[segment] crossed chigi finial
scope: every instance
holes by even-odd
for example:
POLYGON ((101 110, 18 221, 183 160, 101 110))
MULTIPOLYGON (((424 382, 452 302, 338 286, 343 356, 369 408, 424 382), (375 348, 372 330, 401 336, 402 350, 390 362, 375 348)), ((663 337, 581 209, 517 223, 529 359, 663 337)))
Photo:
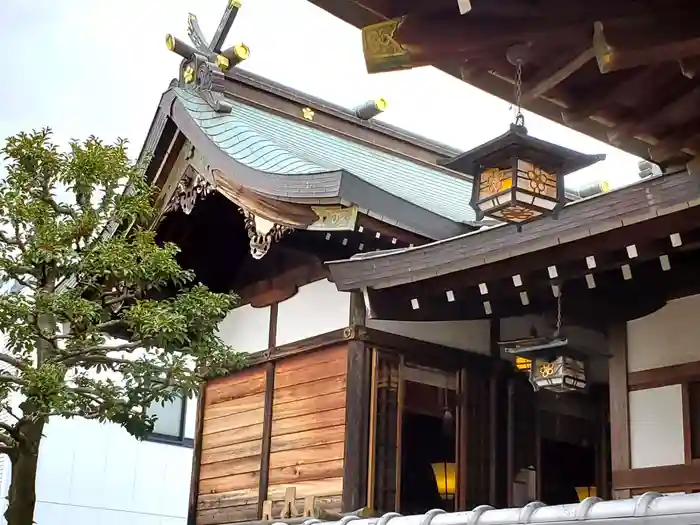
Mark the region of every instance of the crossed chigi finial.
POLYGON ((166 44, 168 49, 183 57, 180 69, 179 83, 182 87, 195 89, 202 97, 215 111, 227 113, 231 111, 231 105, 225 100, 224 89, 225 71, 247 59, 250 53, 249 49, 245 44, 241 43, 222 51, 221 49, 239 10, 241 6, 240 0, 229 0, 227 7, 210 43, 208 45, 194 13, 188 15, 188 34, 193 46, 181 41, 169 33, 166 37, 166 44))

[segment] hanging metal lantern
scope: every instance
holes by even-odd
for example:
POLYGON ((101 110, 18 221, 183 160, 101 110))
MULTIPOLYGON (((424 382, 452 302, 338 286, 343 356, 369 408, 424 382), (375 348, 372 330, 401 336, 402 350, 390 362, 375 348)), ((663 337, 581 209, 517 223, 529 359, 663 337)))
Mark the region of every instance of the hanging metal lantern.
POLYGON ((529 373, 530 381, 535 390, 544 389, 560 393, 584 390, 587 386, 584 361, 582 355, 569 347, 568 339, 561 336, 562 316, 561 296, 561 289, 557 296, 557 309, 556 326, 554 332, 551 336, 537 336, 535 332, 531 337, 499 342, 499 346, 507 353, 515 356, 515 366, 518 370, 529 373))
POLYGON ((530 381, 536 389, 544 389, 560 393, 584 390, 587 385, 584 362, 567 355, 560 355, 552 359, 536 359, 533 364, 530 374, 530 381))
POLYGON ((474 187, 470 202, 476 213, 478 220, 487 217, 511 223, 522 224, 546 215, 555 214, 565 203, 564 176, 605 159, 605 155, 591 155, 580 153, 528 135, 521 109, 521 80, 522 60, 515 62, 517 68, 515 86, 516 111, 515 120, 508 132, 474 149, 442 162, 443 166, 474 177, 474 187))

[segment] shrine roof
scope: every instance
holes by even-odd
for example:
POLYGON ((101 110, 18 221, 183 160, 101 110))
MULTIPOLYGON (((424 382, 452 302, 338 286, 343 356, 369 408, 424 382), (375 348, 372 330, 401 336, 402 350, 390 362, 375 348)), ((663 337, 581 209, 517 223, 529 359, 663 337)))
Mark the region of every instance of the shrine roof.
MULTIPOLYGON (((305 120, 300 116, 295 117, 228 95, 225 100, 231 105, 231 112, 217 112, 195 91, 173 85, 162 97, 160 107, 161 117, 171 119, 180 131, 205 158, 209 167, 222 173, 230 187, 244 187, 261 195, 288 202, 319 204, 340 203, 351 204, 389 224, 393 224, 432 239, 447 238, 473 229, 469 222, 474 220, 474 213, 469 204, 472 184, 469 178, 423 160, 412 160, 405 155, 391 152, 365 141, 335 133, 305 120)), ((157 146, 160 126, 155 118, 144 152, 157 146)))
MULTIPOLYGON (((230 99, 233 108, 231 113, 217 113, 194 92, 180 88, 174 88, 176 94, 189 114, 210 140, 234 160, 260 172, 289 176, 346 172, 376 187, 415 205, 456 222, 474 221, 474 211, 469 205, 472 183, 437 167, 430 168, 305 124, 300 120, 294 120, 230 99)), ((337 181, 325 178, 328 191, 336 191, 337 181)), ((320 185, 314 192, 323 192, 324 188, 320 185)))
MULTIPOLYGON (((350 290, 366 288, 380 289, 403 285, 469 270, 471 276, 476 276, 476 269, 561 245, 563 257, 573 258, 590 255, 590 251, 582 255, 572 247, 588 237, 609 235, 621 247, 634 241, 626 235, 626 229, 645 222, 688 209, 700 209, 700 188, 695 177, 684 171, 678 174, 653 177, 614 191, 567 204, 559 213, 558 217, 545 217, 522 226, 522 231, 518 231, 515 225, 500 225, 412 248, 381 251, 358 255, 350 259, 328 263, 332 278, 339 290, 350 290)), ((646 227, 646 232, 651 235, 656 228, 646 227)))

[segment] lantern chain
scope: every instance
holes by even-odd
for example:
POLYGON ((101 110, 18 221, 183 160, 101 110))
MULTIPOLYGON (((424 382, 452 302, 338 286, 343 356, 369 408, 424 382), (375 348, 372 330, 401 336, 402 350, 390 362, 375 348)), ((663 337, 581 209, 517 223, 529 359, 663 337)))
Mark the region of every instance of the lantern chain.
POLYGON ((516 62, 515 87, 515 124, 523 127, 525 123, 524 118, 522 111, 521 101, 522 97, 522 67, 523 61, 519 59, 516 62))
POLYGON ((556 327, 554 337, 559 337, 560 332, 562 323, 562 304, 561 306, 562 298, 562 291, 560 286, 557 295, 557 312, 556 327))

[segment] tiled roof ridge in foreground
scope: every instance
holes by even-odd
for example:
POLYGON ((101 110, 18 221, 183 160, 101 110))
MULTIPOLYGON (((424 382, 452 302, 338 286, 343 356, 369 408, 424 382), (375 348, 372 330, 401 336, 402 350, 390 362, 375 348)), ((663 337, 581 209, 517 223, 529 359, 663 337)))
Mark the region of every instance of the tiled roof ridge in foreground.
MULTIPOLYGON (((432 510, 422 515, 402 516, 396 513, 388 513, 378 518, 362 518, 355 516, 344 516, 340 521, 324 521, 312 518, 304 520, 296 519, 292 523, 304 525, 347 525, 351 523, 355 525, 510 525, 543 524, 552 525, 584 522, 588 525, 608 524, 629 525, 640 523, 649 524, 653 522, 673 523, 675 525, 694 525, 700 523, 700 494, 664 495, 653 491, 631 499, 606 501, 595 497, 589 497, 579 503, 551 506, 538 502, 532 502, 520 508, 496 509, 487 505, 478 506, 471 511, 448 513, 439 509, 432 510)), ((293 520, 272 520, 271 525, 288 525, 293 520)))

